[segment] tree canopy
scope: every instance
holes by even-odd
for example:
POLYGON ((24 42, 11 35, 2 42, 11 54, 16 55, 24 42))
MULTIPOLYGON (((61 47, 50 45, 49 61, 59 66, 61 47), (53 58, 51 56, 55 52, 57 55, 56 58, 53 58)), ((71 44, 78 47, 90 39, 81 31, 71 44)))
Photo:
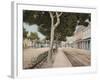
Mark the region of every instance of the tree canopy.
MULTIPOLYGON (((91 21, 91 14, 89 13, 74 13, 66 12, 62 12, 62 14, 60 18, 60 23, 56 29, 55 28, 55 32, 54 39, 57 39, 61 41, 65 41, 66 40, 66 36, 72 36, 74 31, 75 31, 75 28, 77 24, 77 21, 79 21, 78 25, 83 25, 87 26, 89 24, 85 22, 86 19, 90 19, 88 20, 91 21)), ((23 13, 23 22, 30 24, 28 25, 36 24, 40 27, 38 27, 39 32, 40 32, 47 37, 46 38, 46 39, 50 39, 51 25, 51 19, 48 11, 38 11, 24 10, 23 13)), ((55 12, 51 12, 53 13, 53 16, 55 16, 55 12)), ((55 24, 56 20, 54 17, 54 22, 55 24)))
POLYGON ((28 33, 24 27, 23 29, 23 39, 27 38, 27 35, 28 33))
POLYGON ((29 36, 27 37, 31 40, 38 40, 39 38, 37 33, 35 32, 31 32, 29 36))

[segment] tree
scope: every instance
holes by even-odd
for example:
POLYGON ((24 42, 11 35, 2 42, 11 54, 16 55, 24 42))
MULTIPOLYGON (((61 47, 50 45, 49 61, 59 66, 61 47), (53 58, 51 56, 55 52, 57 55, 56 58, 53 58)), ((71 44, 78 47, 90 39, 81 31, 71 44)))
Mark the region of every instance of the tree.
POLYGON ((28 33, 24 27, 23 29, 23 39, 27 38, 27 35, 28 33))
POLYGON ((34 42, 34 46, 35 48, 38 43, 39 38, 37 33, 35 32, 31 32, 29 36, 28 35, 28 39, 30 39, 32 43, 32 47, 33 45, 34 42))
POLYGON ((66 36, 72 36, 75 30, 76 24, 77 26, 77 21, 79 21, 78 25, 79 24, 82 24, 83 26, 83 22, 84 23, 86 19, 90 18, 90 14, 86 13, 73 13, 59 12, 55 12, 39 11, 30 11, 24 10, 23 13, 23 21, 29 24, 29 25, 36 24, 39 26, 39 29, 38 29, 42 34, 46 36, 46 38, 50 40, 50 48, 48 56, 48 60, 47 60, 50 65, 51 63, 52 56, 53 50, 52 52, 53 46, 54 39, 55 40, 60 41, 64 41, 66 40, 66 36))
POLYGON ((37 33, 35 32, 31 32, 29 36, 29 38, 31 41, 34 40, 38 40, 39 38, 37 33))
POLYGON ((51 28, 50 41, 50 49, 48 55, 48 60, 47 58, 48 64, 48 66, 52 66, 51 65, 52 62, 51 62, 53 50, 53 46, 54 36, 55 29, 57 28, 60 23, 60 16, 62 15, 62 11, 61 13, 56 12, 54 16, 54 13, 50 12, 49 12, 51 20, 51 28), (56 22, 54 22, 54 20, 56 17, 56 22))

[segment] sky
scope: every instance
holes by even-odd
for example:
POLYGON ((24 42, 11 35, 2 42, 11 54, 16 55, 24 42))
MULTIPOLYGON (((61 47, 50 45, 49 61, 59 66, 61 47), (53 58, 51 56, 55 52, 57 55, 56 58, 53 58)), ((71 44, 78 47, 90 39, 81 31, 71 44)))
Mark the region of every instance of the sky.
POLYGON ((35 25, 29 25, 26 23, 23 24, 25 29, 27 30, 25 31, 32 32, 37 32, 38 35, 40 39, 41 40, 45 38, 45 36, 41 34, 38 30, 38 25, 34 24, 35 25))

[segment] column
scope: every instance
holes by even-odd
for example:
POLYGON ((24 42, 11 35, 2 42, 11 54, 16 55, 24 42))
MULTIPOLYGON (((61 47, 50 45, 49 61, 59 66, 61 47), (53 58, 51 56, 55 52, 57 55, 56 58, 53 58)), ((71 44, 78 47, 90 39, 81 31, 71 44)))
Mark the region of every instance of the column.
POLYGON ((83 48, 84 44, 83 46, 83 40, 82 43, 82 50, 83 48))
POLYGON ((88 49, 88 40, 86 41, 87 45, 87 51, 88 49))
POLYGON ((83 50, 84 48, 84 40, 83 42, 83 50))
POLYGON ((83 49, 83 41, 81 41, 81 49, 83 49))
POLYGON ((85 48, 85 40, 84 42, 84 50, 85 48))
POLYGON ((88 50, 90 50, 90 40, 88 40, 88 50))
POLYGON ((85 50, 86 48, 86 40, 85 42, 85 50))

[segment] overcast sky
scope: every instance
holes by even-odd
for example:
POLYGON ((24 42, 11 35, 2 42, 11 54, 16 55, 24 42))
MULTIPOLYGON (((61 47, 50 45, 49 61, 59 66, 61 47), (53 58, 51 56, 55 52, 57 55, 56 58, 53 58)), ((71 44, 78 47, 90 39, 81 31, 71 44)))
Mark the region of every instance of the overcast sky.
POLYGON ((23 24, 25 29, 27 30, 25 31, 32 32, 37 32, 40 39, 41 40, 45 38, 45 36, 41 34, 38 30, 38 26, 36 24, 32 25, 29 25, 25 23, 23 24))

